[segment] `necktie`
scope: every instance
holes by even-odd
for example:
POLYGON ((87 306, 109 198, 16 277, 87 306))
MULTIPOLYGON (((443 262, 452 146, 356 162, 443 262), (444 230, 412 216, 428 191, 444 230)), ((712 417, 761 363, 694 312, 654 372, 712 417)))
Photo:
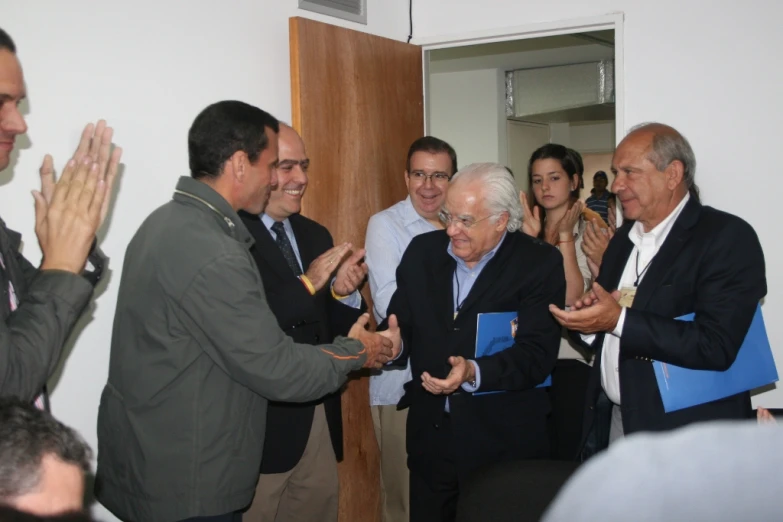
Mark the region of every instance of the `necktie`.
POLYGON ((289 266, 297 277, 303 273, 298 262, 294 251, 282 222, 275 222, 270 229, 276 234, 276 243, 280 249, 289 266))

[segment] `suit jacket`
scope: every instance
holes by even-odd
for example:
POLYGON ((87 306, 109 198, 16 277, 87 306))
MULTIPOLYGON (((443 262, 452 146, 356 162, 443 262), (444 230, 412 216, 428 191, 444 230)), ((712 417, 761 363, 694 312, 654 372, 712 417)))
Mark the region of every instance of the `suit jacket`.
MULTIPOLYGON (((255 244, 251 250, 260 271, 269 305, 283 331, 297 343, 317 345, 331 342, 338 335, 346 335, 366 307, 362 301, 362 309, 354 309, 341 303, 333 298, 328 284, 313 297, 309 294, 299 279, 295 277, 269 231, 258 216, 241 212, 240 216, 255 240, 255 244)), ((302 457, 311 428, 315 405, 323 403, 336 459, 341 460, 343 455, 341 403, 340 392, 329 395, 318 401, 302 404, 270 402, 268 407, 266 433, 261 466, 261 473, 279 473, 291 470, 302 457)), ((296 240, 304 271, 314 259, 333 246, 333 240, 328 230, 316 222, 296 213, 289 218, 296 240)))
MULTIPOLYGON (((765 264, 761 246, 753 228, 740 218, 701 204, 692 198, 685 205, 638 287, 632 307, 627 310, 621 338, 619 368, 623 425, 626 434, 642 431, 670 430, 697 421, 746 418, 752 415, 748 391, 717 401, 665 414, 651 362, 656 360, 687 368, 722 371, 731 366, 749 328, 759 301, 766 293, 765 264), (695 312, 695 322, 677 321, 673 318, 695 312)), ((607 291, 616 289, 634 246, 628 236, 634 222, 627 222, 617 232, 608 245, 597 280, 607 291)), ((596 357, 588 388, 588 405, 584 426, 587 431, 592 425, 595 405, 601 385, 601 352, 605 334, 598 334, 592 345, 596 350, 596 357)))
POLYGON ((494 256, 486 265, 463 302, 459 316, 454 320, 453 284, 456 262, 447 252, 449 239, 445 231, 440 230, 416 236, 405 252, 397 271, 397 288, 388 307, 388 315, 396 314, 402 331, 403 351, 395 364, 404 364, 409 356, 413 376, 398 407, 410 406, 407 428, 409 465, 413 466, 416 455, 427 450, 420 428, 439 422, 444 413, 446 396, 429 394, 421 385, 421 375, 425 371, 438 378, 445 378, 451 369, 448 359, 452 354, 475 360, 477 314, 484 313, 518 311, 519 322, 514 345, 501 353, 477 359, 481 375, 480 391, 507 391, 485 395, 473 395, 460 389, 448 396, 451 421, 457 437, 458 467, 464 470, 501 460, 547 456, 546 420, 550 407, 546 390, 534 388, 551 373, 556 361, 560 342, 561 329, 548 310, 550 304, 563 305, 565 297, 565 280, 562 256, 557 249, 520 232, 508 233, 494 256))

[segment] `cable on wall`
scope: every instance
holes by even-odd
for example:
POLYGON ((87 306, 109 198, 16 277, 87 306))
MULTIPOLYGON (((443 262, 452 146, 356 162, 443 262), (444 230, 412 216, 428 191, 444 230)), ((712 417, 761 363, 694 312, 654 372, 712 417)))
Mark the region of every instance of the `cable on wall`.
POLYGON ((408 44, 411 40, 413 35, 413 21, 412 6, 413 0, 410 0, 409 5, 409 25, 410 29, 407 41, 408 44))

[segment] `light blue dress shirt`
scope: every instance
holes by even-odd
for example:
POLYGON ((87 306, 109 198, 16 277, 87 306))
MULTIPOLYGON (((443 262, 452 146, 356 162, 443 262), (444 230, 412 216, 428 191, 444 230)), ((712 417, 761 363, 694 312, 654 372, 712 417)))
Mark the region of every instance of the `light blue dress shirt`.
MULTIPOLYGON (((404 200, 372 216, 368 224, 365 243, 366 255, 365 259, 369 269, 369 280, 373 304, 373 313, 378 324, 385 318, 390 300, 396 289, 396 271, 405 250, 413 238, 420 234, 437 230, 437 227, 420 216, 416 211, 409 197, 404 200)), ((373 374, 370 379, 370 402, 371 406, 384 405, 396 405, 402 397, 404 384, 411 380, 410 364, 404 368, 388 368, 373 374)))
MULTIPOLYGON (((497 245, 480 259, 473 268, 468 267, 464 260, 456 256, 453 251, 451 243, 447 246, 447 252, 456 262, 456 267, 453 279, 454 313, 457 314, 459 309, 481 273, 488 263, 495 255, 500 246, 506 238, 505 231, 497 245)), ((477 363, 473 360, 468 361, 474 366, 475 372, 475 387, 466 382, 460 386, 467 392, 471 393, 477 391, 481 385, 481 378, 480 369, 477 363)), ((449 411, 449 403, 447 398, 446 405, 446 411, 449 411)))
MULTIPOLYGON (((297 242, 292 227, 288 218, 286 218, 283 222, 284 229, 292 246, 294 252, 299 265, 303 273, 306 272, 307 267, 303 267, 297 242)), ((361 308, 361 297, 358 290, 339 301, 347 306, 357 309, 361 308)), ((277 239, 277 235, 271 228, 275 221, 274 219, 265 214, 261 214, 261 219, 263 223, 269 231, 273 239, 277 239)), ((334 283, 334 277, 331 282, 332 286, 334 283)))

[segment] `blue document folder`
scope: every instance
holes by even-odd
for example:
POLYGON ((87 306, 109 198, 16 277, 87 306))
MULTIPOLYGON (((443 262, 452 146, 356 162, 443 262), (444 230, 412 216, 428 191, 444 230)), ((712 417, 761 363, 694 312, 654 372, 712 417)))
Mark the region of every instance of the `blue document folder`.
MULTIPOLYGON (((690 370, 655 360, 653 366, 666 413, 713 401, 773 383, 778 381, 778 375, 759 304, 749 330, 734 362, 727 371, 690 370)), ((694 321, 694 313, 675 319, 686 321, 694 321)))
MULTIPOLYGON (((500 352, 510 347, 514 344, 514 338, 516 334, 517 324, 517 312, 501 312, 497 313, 486 313, 478 314, 477 319, 477 324, 476 347, 475 352, 476 358, 492 355, 500 352)), ((551 386, 551 376, 548 376, 544 382, 536 387, 544 387, 551 386)), ((498 393, 496 392, 476 392, 475 395, 479 395, 483 393, 498 393)))

